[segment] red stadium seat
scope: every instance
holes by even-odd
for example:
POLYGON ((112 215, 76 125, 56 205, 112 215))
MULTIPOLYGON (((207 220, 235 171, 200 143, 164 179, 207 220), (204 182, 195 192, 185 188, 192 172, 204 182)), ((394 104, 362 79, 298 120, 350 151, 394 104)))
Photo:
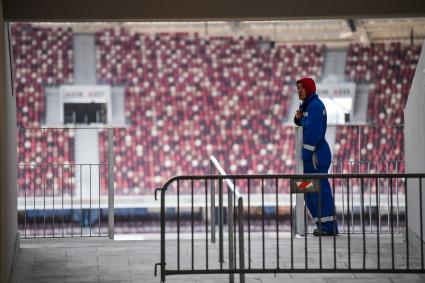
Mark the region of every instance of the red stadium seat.
POLYGON ((358 83, 374 83, 374 88, 369 95, 368 112, 368 121, 375 124, 383 124, 387 125, 398 124, 403 124, 403 113, 411 83, 419 57, 421 49, 420 45, 411 46, 398 43, 385 44, 372 44, 369 46, 357 44, 350 45, 347 56, 346 69, 346 75, 352 80, 358 83))
MULTIPOLYGON (((162 185, 166 179, 178 174, 208 174, 207 157, 214 153, 229 173, 295 173, 293 128, 282 126, 282 121, 286 118, 291 97, 295 93, 294 82, 299 76, 308 75, 320 78, 324 61, 324 47, 315 45, 279 46, 263 49, 259 38, 214 37, 202 38, 196 34, 180 33, 163 33, 153 35, 129 32, 124 29, 107 29, 96 34, 97 54, 99 61, 97 68, 97 82, 125 86, 125 111, 128 129, 115 131, 115 146, 116 186, 119 194, 151 193, 154 188, 162 185)), ((100 151, 104 161, 106 158, 106 135, 100 132, 100 151)))
MULTIPOLYGON (((18 133, 18 180, 19 188, 18 195, 43 195, 43 190, 47 188, 46 194, 53 194, 53 187, 58 188, 61 184, 62 168, 56 164, 74 163, 74 145, 73 132, 69 130, 50 130, 46 131, 39 128, 44 123, 45 103, 44 87, 58 85, 73 82, 73 60, 72 39, 73 33, 70 28, 42 28, 27 24, 15 24, 11 26, 14 70, 14 83, 16 96, 18 133), (36 164, 40 165, 35 169, 36 164)), ((70 168, 64 168, 63 176, 65 177, 64 194, 70 194, 71 184, 67 182, 72 174, 70 168)), ((63 193, 58 190, 54 194, 63 193)))

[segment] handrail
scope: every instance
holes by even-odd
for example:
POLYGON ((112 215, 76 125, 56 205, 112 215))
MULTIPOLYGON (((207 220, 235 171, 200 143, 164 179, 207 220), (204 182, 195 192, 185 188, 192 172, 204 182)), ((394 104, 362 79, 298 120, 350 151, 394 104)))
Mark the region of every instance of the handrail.
POLYGON ((371 174, 363 173, 340 173, 336 174, 332 173, 306 173, 302 174, 252 174, 248 175, 238 174, 233 174, 224 176, 216 175, 180 175, 174 176, 165 181, 163 187, 166 191, 169 185, 173 182, 179 180, 185 180, 189 179, 198 180, 205 180, 206 177, 211 180, 216 180, 235 179, 239 180, 256 179, 262 179, 260 178, 271 180, 269 179, 284 178, 288 179, 295 178, 307 179, 310 178, 316 179, 329 178, 339 178, 343 179, 362 178, 405 178, 403 177, 412 178, 425 178, 425 173, 369 173, 371 174))
POLYGON ((17 127, 17 131, 26 130, 99 130, 120 129, 124 129, 129 128, 125 126, 127 125, 120 125, 112 126, 108 125, 102 126, 97 125, 91 126, 84 125, 80 127, 76 124, 63 124, 65 125, 61 127, 57 126, 50 126, 30 127, 17 127))
MULTIPOLYGON (((219 173, 219 174, 223 176, 227 176, 226 172, 224 170, 217 159, 212 155, 210 156, 210 160, 219 173)), ((242 196, 238 189, 230 179, 224 179, 224 180, 227 184, 227 185, 235 194, 237 198, 243 197, 242 196)))
MULTIPOLYGON (((228 219, 229 259, 229 269, 236 269, 236 256, 234 252, 234 244, 236 244, 235 236, 236 230, 234 226, 234 220, 235 206, 237 206, 237 217, 239 236, 239 265, 241 269, 244 269, 244 254, 243 213, 243 198, 237 187, 229 178, 223 179, 232 193, 228 192, 228 219), (236 201, 237 199, 237 204, 233 203, 233 193, 236 201)), ((223 192, 220 187, 219 192, 219 237, 219 262, 224 263, 223 250, 223 192)), ((215 202, 215 190, 213 180, 211 186, 211 242, 215 244, 215 221, 216 217, 215 202)), ((216 158, 212 155, 210 156, 211 170, 212 175, 214 166, 221 176, 228 176, 216 158)), ((234 283, 234 275, 232 272, 229 276, 229 283, 234 283)), ((245 283, 245 274, 240 274, 240 282, 245 283)))

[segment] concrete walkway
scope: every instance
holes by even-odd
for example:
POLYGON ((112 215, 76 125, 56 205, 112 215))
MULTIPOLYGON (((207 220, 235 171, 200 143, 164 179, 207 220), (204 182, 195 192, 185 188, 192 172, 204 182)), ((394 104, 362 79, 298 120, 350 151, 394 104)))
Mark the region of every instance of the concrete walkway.
MULTIPOLYGON (((21 240, 19 252, 12 275, 12 282, 20 283, 33 282, 160 282, 159 277, 154 277, 154 264, 159 262, 160 248, 160 241, 115 241, 103 238, 68 238, 66 239, 29 239, 21 240)), ((350 282, 394 282, 410 283, 415 282, 425 282, 425 274, 370 274, 336 273, 326 274, 286 273, 284 274, 252 274, 246 275, 246 282, 268 283, 277 282, 311 282, 315 283, 350 282)), ((189 275, 167 276, 167 282, 203 282, 228 282, 228 275, 189 275)), ((352 267, 361 267, 363 263, 363 248, 359 236, 353 235, 351 239, 351 261, 352 267)), ((340 268, 348 265, 347 256, 346 235, 337 236, 336 247, 337 264, 340 268)), ((252 240, 251 257, 252 268, 262 268, 262 252, 261 239, 256 238, 252 240)), ((303 268, 305 261, 304 238, 294 240, 294 267, 303 268)), ((203 268, 206 262, 205 257, 205 241, 196 240, 194 247, 194 268, 203 268)), ((309 268, 319 267, 317 238, 309 237, 308 250, 308 264, 309 268)), ((322 240, 323 258, 322 263, 324 267, 333 267, 333 240, 328 238, 322 240)), ((190 269, 192 257, 191 253, 192 249, 190 241, 183 240, 180 247, 181 254, 180 259, 182 269, 190 269)), ((286 245, 291 242, 289 238, 279 239, 280 246, 279 265, 282 269, 290 266, 290 253, 286 245)), ((368 267, 376 266, 376 254, 375 235, 369 235, 368 239, 366 263, 368 267)), ((382 267, 390 267, 391 253, 389 248, 389 237, 383 237, 381 241, 381 260, 382 267)), ((167 244, 167 268, 172 269, 176 267, 177 257, 175 240, 169 240, 167 244)), ((273 268, 276 264, 275 246, 269 238, 266 247, 265 268, 273 268)), ((396 237, 395 242, 397 249, 396 258, 397 262, 396 266, 402 267, 405 261, 403 257, 403 242, 400 237, 396 237)), ((209 268, 215 268, 219 266, 216 259, 217 253, 217 246, 213 244, 208 244, 209 258, 209 268)), ((416 251, 411 251, 411 267, 418 268, 419 260, 416 251)), ((235 282, 239 282, 237 275, 235 282)))

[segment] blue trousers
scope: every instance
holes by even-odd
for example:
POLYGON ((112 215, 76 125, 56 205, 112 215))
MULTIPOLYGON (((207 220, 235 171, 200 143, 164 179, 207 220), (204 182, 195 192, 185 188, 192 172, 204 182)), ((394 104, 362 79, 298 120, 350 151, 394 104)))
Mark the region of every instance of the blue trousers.
MULTIPOLYGON (((313 219, 316 223, 317 227, 323 231, 330 232, 336 231, 334 232, 338 233, 337 220, 333 221, 334 211, 334 202, 332 193, 330 185, 328 179, 320 179, 320 193, 306 193, 306 205, 313 219), (320 217, 320 223, 318 222, 320 217)), ((329 168, 330 164, 328 165, 324 165, 318 164, 317 169, 313 167, 311 159, 308 161, 304 161, 304 173, 328 173, 329 168)))

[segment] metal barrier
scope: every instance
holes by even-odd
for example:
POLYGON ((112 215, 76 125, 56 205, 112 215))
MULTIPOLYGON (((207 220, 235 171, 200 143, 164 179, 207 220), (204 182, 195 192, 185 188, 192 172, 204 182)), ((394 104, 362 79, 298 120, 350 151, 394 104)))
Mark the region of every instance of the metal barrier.
MULTIPOLYGON (((229 264, 229 269, 234 269, 235 265, 236 244, 236 240, 235 236, 236 232, 236 225, 234 225, 235 216, 237 215, 238 231, 244 231, 243 214, 243 198, 238 189, 230 179, 224 179, 228 188, 232 193, 228 194, 228 220, 229 264), (237 205, 233 201, 237 199, 237 205), (235 209, 236 205, 238 210, 236 212, 235 209)), ((211 190, 211 202, 212 200, 211 209, 211 243, 215 243, 215 219, 218 219, 219 233, 219 261, 222 265, 224 263, 223 250, 223 192, 222 183, 219 183, 219 189, 218 196, 219 200, 218 213, 218 218, 216 216, 215 203, 215 184, 214 180, 210 180, 211 190)), ((222 176, 226 176, 226 173, 218 161, 214 156, 210 157, 211 172, 212 176, 216 170, 218 174, 222 176)), ((239 232, 239 264, 242 269, 244 268, 244 233, 239 232)), ((234 282, 234 274, 229 274, 229 282, 234 282)), ((241 274, 240 282, 245 282, 245 278, 244 274, 241 274)))
MULTIPOLYGON (((33 162, 29 164, 17 164, 18 180, 18 227, 22 238, 40 237, 44 238, 71 237, 77 236, 86 237, 107 236, 112 239, 114 238, 114 173, 113 128, 100 128, 107 131, 108 141, 107 163, 86 164, 70 163, 55 164, 46 162, 33 162)), ((37 138, 42 149, 43 161, 48 161, 47 152, 52 150, 49 145, 52 141, 49 137, 55 134, 48 131, 59 132, 58 136, 63 138, 68 131, 79 130, 98 130, 98 128, 36 128, 32 129, 19 129, 19 135, 24 134, 24 140, 29 140, 37 138), (35 131, 26 136, 26 131, 35 131)))
MULTIPOLYGON (((352 173, 370 174, 377 173, 387 174, 396 173, 405 173, 399 168, 404 168, 404 160, 384 161, 375 161, 365 160, 359 161, 351 160, 346 162, 334 161, 331 166, 330 172, 335 174, 352 173)), ((385 180, 381 180, 378 187, 379 192, 378 197, 383 214, 386 218, 379 222, 379 229, 381 233, 390 233, 389 229, 390 221, 388 212, 390 205, 390 200, 389 187, 385 180)), ((400 218, 406 208, 405 203, 404 180, 399 179, 394 183, 396 207, 396 221, 397 231, 400 232, 400 218)), ((371 186, 370 181, 367 180, 364 185, 366 207, 369 211, 374 208, 374 204, 376 201, 376 194, 372 191, 376 189, 371 186)), ((346 211, 345 193, 344 184, 333 184, 337 187, 335 188, 336 206, 338 210, 346 211)), ((351 196, 352 202, 350 211, 352 212, 354 206, 359 206, 360 198, 360 185, 358 180, 351 186, 355 188, 351 192, 351 196)), ((375 233, 374 228, 375 226, 372 222, 371 215, 365 219, 368 233, 375 233)), ((355 220, 353 214, 351 218, 352 231, 355 231, 355 220)), ((346 233, 346 225, 342 225, 342 233, 346 233)))
MULTIPOLYGON (((399 221, 400 232, 395 227, 395 182, 403 180, 404 191, 408 194, 407 181, 417 183, 422 195, 422 180, 425 174, 296 174, 294 175, 227 175, 179 176, 171 178, 162 187, 155 190, 155 198, 160 191, 161 210, 161 262, 155 265, 155 270, 160 267, 161 282, 165 282, 166 276, 184 274, 215 274, 284 273, 314 272, 335 273, 421 273, 425 271, 423 248, 417 250, 409 244, 407 208, 399 221), (308 219, 306 205, 302 207, 304 211, 304 237, 296 237, 293 194, 280 194, 280 189, 292 180, 328 178, 332 184, 340 183, 344 185, 347 208, 342 212, 334 210, 334 219, 338 220, 339 230, 345 225, 346 232, 332 237, 313 236, 307 231, 312 229, 314 224, 308 219), (387 213, 389 218, 389 230, 387 234, 380 233, 381 203, 379 198, 381 181, 385 182, 388 186, 390 202, 387 213), (214 242, 209 242, 209 233, 214 240, 216 231, 211 227, 218 224, 223 230, 222 219, 237 237, 221 237, 218 248, 214 242), (239 206, 238 214, 232 208, 237 207, 228 200, 235 200, 236 190, 232 190, 232 186, 222 186, 226 180, 231 180, 241 193, 241 199, 246 198, 248 204, 239 206), (213 213, 208 217, 209 209, 217 210, 217 200, 212 194, 212 186, 213 182, 218 182, 219 192, 218 197, 224 208, 218 210, 220 216, 211 223, 213 213), (372 210, 368 209, 365 198, 365 185, 367 181, 374 188, 375 202, 372 210), (260 188, 262 197, 260 209, 254 210, 250 197, 250 192, 256 189, 260 188), (360 183, 359 202, 353 205, 351 184, 356 181, 360 183), (190 209, 180 208, 179 199, 188 192, 192 203, 190 209), (351 208, 364 220, 356 224, 357 233, 353 233, 351 208), (372 222, 376 227, 373 234, 367 233, 365 217, 372 217, 372 222), (236 250, 227 259, 221 247, 236 250), (270 195, 274 195, 274 202, 265 203, 265 190, 270 195), (284 222, 290 222, 289 231, 284 231, 284 222), (243 251, 246 246, 248 250, 247 256, 243 251), (195 211, 195 201, 199 210, 195 211), (236 251, 239 246, 239 259, 236 251), (228 260, 228 267, 223 263, 228 260), (225 210, 226 197, 228 205, 225 210), (340 223, 343 218, 346 224, 340 223), (243 223, 247 223, 246 230, 243 223)), ((423 243, 423 229, 421 220, 420 238, 423 243)), ((422 216, 422 197, 418 201, 422 216)), ((407 207, 407 197, 403 206, 407 207)), ((335 196, 335 184, 332 188, 335 196)), ((304 198, 305 194, 297 194, 304 198)))

